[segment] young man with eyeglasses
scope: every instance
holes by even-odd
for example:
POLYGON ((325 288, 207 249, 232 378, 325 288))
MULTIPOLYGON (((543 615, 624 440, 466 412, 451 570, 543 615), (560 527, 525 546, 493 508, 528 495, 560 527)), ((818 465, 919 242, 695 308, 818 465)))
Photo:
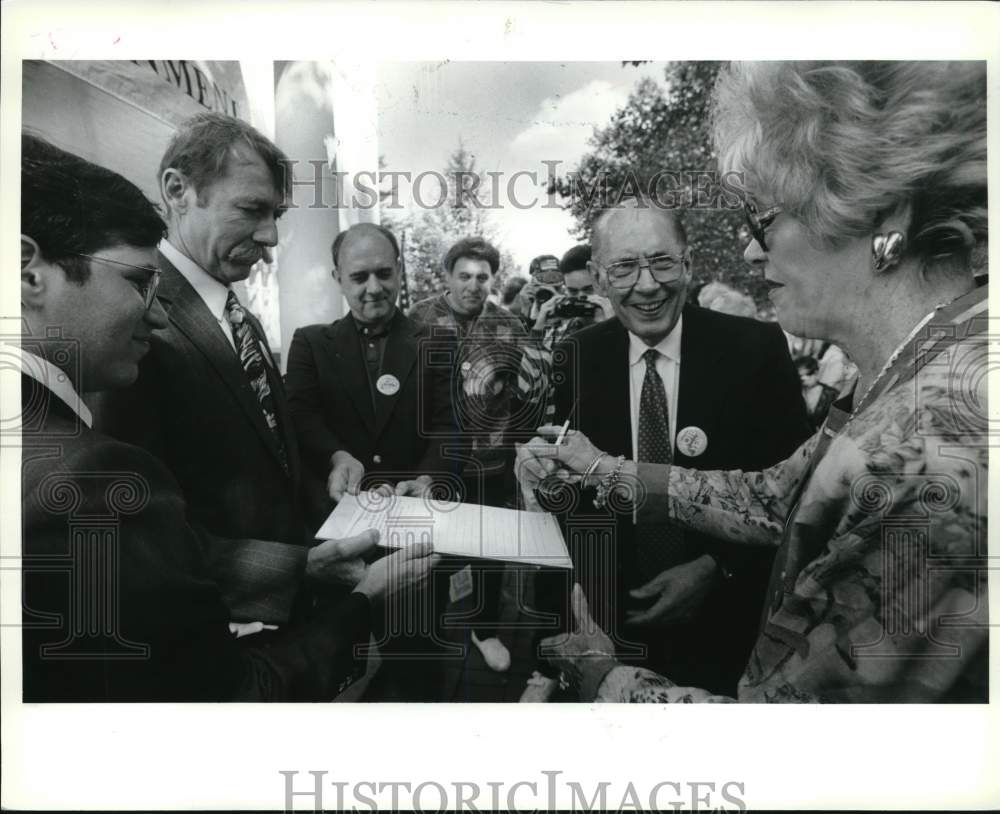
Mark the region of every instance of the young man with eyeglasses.
MULTIPOLYGON (((427 577, 432 560, 417 549, 371 570, 341 603, 318 610, 307 622, 268 632, 236 623, 208 563, 203 532, 189 524, 180 486, 163 464, 143 449, 116 440, 91 428, 92 417, 79 393, 123 388, 133 384, 153 332, 167 326, 167 316, 156 296, 158 275, 156 249, 166 226, 138 188, 120 176, 31 136, 22 138, 21 231, 21 295, 23 331, 15 351, 21 372, 22 408, 17 420, 22 448, 22 631, 23 699, 28 702, 329 700, 364 668, 355 648, 368 640, 372 604, 427 577)), ((357 558, 373 547, 375 539, 369 534, 333 542, 357 558)))
MULTIPOLYGON (((554 423, 569 422, 608 452, 633 459, 671 461, 698 469, 762 468, 786 457, 811 433, 799 394, 798 379, 778 326, 715 313, 688 303, 693 258, 677 214, 645 199, 629 199, 600 213, 593 223, 591 271, 600 291, 609 298, 616 317, 575 333, 562 344, 555 370, 554 423)), ((593 488, 577 496, 577 507, 565 518, 567 539, 576 566, 575 580, 581 583, 601 624, 610 625, 618 652, 635 663, 663 665, 710 686, 734 688, 752 643, 769 567, 769 556, 740 558, 722 541, 696 541, 664 528, 637 528, 631 515, 593 507, 593 488)), ((523 700, 540 700, 553 691, 553 679, 536 679, 523 700)), ((569 597, 562 595, 563 613, 569 597)))

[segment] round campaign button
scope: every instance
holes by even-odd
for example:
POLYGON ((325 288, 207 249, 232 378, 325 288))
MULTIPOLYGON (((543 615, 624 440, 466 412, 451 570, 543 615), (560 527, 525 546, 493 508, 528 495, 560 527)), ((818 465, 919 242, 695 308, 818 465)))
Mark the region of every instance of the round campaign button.
POLYGON ((701 428, 694 426, 689 426, 677 432, 676 441, 676 448, 682 453, 688 457, 696 457, 702 454, 707 447, 708 443, 707 435, 701 428))
POLYGON ((464 361, 461 365, 461 371, 464 373, 468 373, 472 368, 472 364, 468 361, 464 361))
POLYGON ((382 394, 387 396, 391 396, 397 393, 400 387, 400 382, 396 377, 390 374, 384 374, 377 379, 376 386, 377 390, 382 394))

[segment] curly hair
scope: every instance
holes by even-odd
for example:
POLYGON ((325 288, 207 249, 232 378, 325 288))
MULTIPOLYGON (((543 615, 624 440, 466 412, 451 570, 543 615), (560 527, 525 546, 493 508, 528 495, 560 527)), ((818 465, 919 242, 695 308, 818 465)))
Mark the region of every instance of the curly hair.
POLYGON ((460 259, 465 258, 475 260, 485 261, 489 264, 492 274, 496 274, 500 265, 500 258, 499 251, 490 243, 481 237, 470 237, 459 240, 451 247, 443 258, 442 265, 445 271, 449 274, 453 272, 455 263, 460 259))
POLYGON ((860 62, 778 62, 736 63, 721 72, 715 91, 713 125, 721 170, 742 172, 747 190, 772 197, 762 205, 781 204, 784 210, 803 223, 817 244, 836 247, 848 239, 869 234, 890 214, 910 206, 907 252, 927 265, 943 261, 967 268, 972 250, 987 238, 986 70, 984 62, 860 62))

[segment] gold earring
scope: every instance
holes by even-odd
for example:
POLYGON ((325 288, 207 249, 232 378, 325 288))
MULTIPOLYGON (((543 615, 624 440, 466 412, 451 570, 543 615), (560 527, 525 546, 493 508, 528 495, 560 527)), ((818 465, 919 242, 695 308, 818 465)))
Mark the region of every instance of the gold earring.
POLYGON ((881 272, 898 263, 903 250, 905 239, 902 233, 892 230, 888 235, 880 234, 874 235, 872 241, 872 249, 873 263, 875 272, 881 272))

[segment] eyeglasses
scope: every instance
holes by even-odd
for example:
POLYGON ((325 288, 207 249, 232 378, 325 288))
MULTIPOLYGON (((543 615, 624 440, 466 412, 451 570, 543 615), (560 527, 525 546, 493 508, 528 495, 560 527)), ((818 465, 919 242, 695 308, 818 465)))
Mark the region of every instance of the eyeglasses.
POLYGON ((752 236, 760 246, 763 251, 769 251, 765 241, 766 230, 783 210, 782 205, 776 205, 759 214, 756 205, 751 199, 744 199, 743 204, 744 212, 747 224, 752 236))
POLYGON ((136 282, 137 289, 143 298, 144 306, 148 310, 154 302, 162 271, 145 266, 139 266, 103 257, 80 253, 72 253, 76 256, 144 272, 149 275, 146 282, 136 282))
POLYGON ((648 258, 644 261, 639 259, 627 259, 607 265, 596 263, 606 271, 610 285, 617 289, 628 289, 633 287, 638 280, 642 268, 646 267, 655 281, 661 284, 675 282, 683 277, 686 269, 686 262, 684 258, 666 254, 660 254, 648 258))

